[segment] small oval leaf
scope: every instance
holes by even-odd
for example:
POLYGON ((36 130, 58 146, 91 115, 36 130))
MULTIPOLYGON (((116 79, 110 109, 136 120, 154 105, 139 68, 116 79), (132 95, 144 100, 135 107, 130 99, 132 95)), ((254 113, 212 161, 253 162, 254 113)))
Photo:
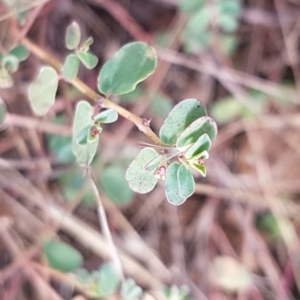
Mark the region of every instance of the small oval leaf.
POLYGON ((179 193, 182 198, 187 198, 193 194, 195 190, 195 183, 194 178, 192 174, 184 165, 180 165, 179 169, 178 167, 177 175, 179 187, 179 193))
POLYGON ((2 65, 8 72, 13 73, 17 71, 19 66, 19 61, 17 57, 13 55, 10 54, 5 56, 4 57, 2 61, 2 65))
POLYGON ((106 263, 101 266, 101 267, 99 271, 99 278, 98 287, 99 291, 102 296, 108 296, 114 293, 117 289, 119 282, 119 278, 114 266, 112 263, 106 263))
POLYGON ((155 49, 142 42, 134 42, 124 46, 116 53, 114 57, 106 62, 103 66, 99 74, 98 81, 98 88, 100 92, 107 95, 111 94, 120 95, 128 93, 134 90, 137 84, 145 79, 155 71, 157 60, 155 49))
POLYGON ((102 123, 110 123, 115 122, 118 118, 118 114, 115 110, 109 109, 108 109, 101 112, 97 115, 94 118, 94 120, 99 122, 102 123))
POLYGON ((29 52, 27 48, 26 47, 22 45, 19 45, 10 50, 9 54, 13 55, 18 58, 19 62, 25 61, 28 57, 29 56, 29 52))
POLYGON ((195 158, 204 151, 208 151, 210 149, 211 145, 211 141, 208 135, 206 133, 202 135, 201 135, 195 143, 187 150, 185 154, 185 158, 188 160, 195 158))
POLYGON ((79 133, 76 138, 76 142, 81 145, 84 145, 88 143, 88 137, 91 127, 89 124, 88 126, 84 127, 79 133))
POLYGON ((174 145, 178 137, 184 130, 187 127, 194 121, 199 118, 207 115, 206 110, 204 106, 201 102, 196 99, 186 99, 178 103, 172 110, 169 115, 165 120, 163 125, 160 130, 159 135, 163 143, 169 145, 174 145))
POLYGON ((80 62, 78 58, 75 54, 69 54, 66 58, 66 59, 63 66, 62 73, 63 76, 65 80, 69 81, 69 82, 76 78, 76 77, 78 73, 80 62))
POLYGON ((86 52, 79 50, 78 52, 77 50, 77 55, 80 60, 85 66, 85 67, 89 69, 93 69, 97 64, 98 63, 98 59, 94 54, 87 52, 86 52))
POLYGON ((72 50, 76 49, 78 46, 80 42, 81 36, 81 32, 79 24, 77 22, 73 21, 67 28, 65 40, 65 44, 67 48, 67 49, 72 50))
POLYGON ((82 45, 80 48, 81 51, 86 52, 88 51, 90 47, 93 43, 94 41, 93 37, 89 37, 82 45))
POLYGON ((154 159, 158 157, 157 151, 151 148, 143 148, 140 152, 132 163, 131 163, 126 172, 126 179, 131 189, 136 192, 141 193, 146 193, 152 191, 155 186, 158 180, 153 174, 153 172, 147 170, 146 165, 154 159))
POLYGON ((78 135, 85 127, 93 125, 92 115, 93 113, 93 109, 91 105, 86 101, 79 101, 76 107, 74 119, 73 124, 73 132, 72 149, 74 154, 77 158, 77 162, 81 165, 85 165, 90 164, 93 159, 97 151, 98 141, 99 138, 98 135, 94 142, 90 142, 85 145, 78 144, 76 140, 78 135))
POLYGON ((191 163, 191 167, 198 171, 203 177, 206 177, 206 167, 203 165, 202 165, 195 163, 191 163))
POLYGON ((177 175, 180 164, 176 162, 173 162, 168 166, 166 174, 166 177, 165 192, 167 200, 172 204, 176 205, 180 205, 186 201, 186 198, 181 196, 180 194, 179 187, 178 177, 177 175))
POLYGON ((36 114, 41 115, 46 114, 55 101, 55 98, 58 86, 58 75, 56 70, 48 66, 44 66, 40 71, 37 79, 30 84, 28 92, 28 96, 33 110, 36 114))
POLYGON ((49 266, 55 269, 59 270, 63 272, 69 272, 77 268, 82 264, 83 260, 81 253, 74 248, 67 244, 63 242, 54 240, 48 240, 43 242, 43 250, 47 260, 49 266))
POLYGON ((190 124, 179 136, 176 143, 176 147, 178 148, 182 148, 188 145, 195 143, 199 138, 201 136, 206 133, 212 141, 214 139, 217 133, 217 126, 215 122, 212 118, 211 118, 207 116, 199 118, 190 124))
POLYGON ((129 278, 122 283, 121 290, 121 294, 122 300, 135 300, 140 299, 143 294, 143 289, 142 291, 141 287, 137 286, 135 282, 132 278, 129 278))

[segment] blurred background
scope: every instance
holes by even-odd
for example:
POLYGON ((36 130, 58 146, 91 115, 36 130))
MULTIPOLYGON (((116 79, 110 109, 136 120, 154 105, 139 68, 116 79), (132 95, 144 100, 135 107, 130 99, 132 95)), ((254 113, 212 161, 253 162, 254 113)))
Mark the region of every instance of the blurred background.
POLYGON ((80 99, 90 100, 69 84, 61 81, 55 104, 45 117, 34 116, 27 98, 28 85, 34 80, 41 65, 47 63, 31 53, 15 72, 7 71, 2 63, 0 70, 0 118, 2 122, 0 136, 0 299, 100 299, 169 299, 175 300, 200 299, 281 299, 300 299, 300 242, 299 238, 300 154, 300 115, 299 111, 300 91, 299 39, 300 35, 300 0, 51 0, 47 1, 1 0, 0 5, 0 58, 26 38, 39 48, 62 62, 69 52, 64 45, 66 28, 74 19, 80 24, 83 39, 95 38, 91 50, 100 59, 97 68, 90 70, 80 67, 78 77, 96 91, 98 73, 103 63, 125 44, 134 41, 144 41, 154 46, 158 54, 158 66, 154 74, 131 93, 110 99, 139 116, 151 120, 151 127, 156 134, 174 105, 185 98, 197 98, 206 105, 208 112, 217 122, 219 131, 207 161, 207 178, 196 177, 196 193, 178 208, 170 205, 165 198, 163 181, 151 193, 143 195, 132 192, 125 179, 125 170, 140 150, 139 141, 151 143, 132 123, 120 116, 116 123, 106 125, 101 135, 97 154, 91 166, 106 210, 109 228, 121 259, 125 277, 133 279, 144 292, 131 298, 122 296, 108 263, 111 251, 101 233, 95 199, 85 176, 85 170, 77 164, 71 148, 72 121, 76 104, 80 99), (103 292, 106 287, 113 289, 111 293, 103 292))

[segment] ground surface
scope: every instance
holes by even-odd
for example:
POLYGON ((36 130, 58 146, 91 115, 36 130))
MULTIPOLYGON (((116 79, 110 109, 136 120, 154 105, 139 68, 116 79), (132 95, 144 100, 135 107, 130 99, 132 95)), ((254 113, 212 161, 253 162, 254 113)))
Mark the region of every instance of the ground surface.
MULTIPOLYGON (((52 56, 62 61, 68 53, 64 45, 66 27, 75 19, 80 25, 84 39, 92 35, 95 41, 90 50, 100 59, 97 67, 90 71, 82 67, 78 76, 95 91, 100 66, 126 43, 137 40, 149 43, 157 49, 159 64, 154 74, 139 86, 140 94, 110 98, 137 115, 151 120, 151 128, 157 133, 170 108, 183 99, 196 98, 203 102, 218 124, 219 132, 206 163, 208 173, 206 179, 196 175, 196 192, 181 207, 174 207, 166 201, 162 182, 151 193, 144 195, 131 192, 124 181, 125 170, 139 150, 139 141, 150 142, 130 121, 120 117, 117 122, 107 126, 101 135, 97 158, 92 165, 92 170, 106 210, 110 230, 121 259, 125 276, 133 278, 148 294, 143 299, 164 299, 160 292, 162 285, 188 285, 191 299, 300 299, 300 244, 299 240, 300 144, 299 134, 300 70, 299 66, 300 4, 297 0, 256 0, 242 1, 237 11, 224 24, 219 20, 218 7, 222 1, 206 1, 204 6, 189 13, 183 11, 177 0, 122 0, 52 1, 0 1, 0 53, 4 52, 26 37, 52 56), (208 10, 209 19, 205 24, 205 12, 192 26, 189 22, 197 11, 208 10), (16 23, 15 8, 26 12, 20 26, 16 23), (217 271, 223 281, 214 279, 212 273, 217 271), (4 3, 13 4, 10 11, 4 3)), ((63 241, 79 251, 83 258, 83 267, 90 271, 98 269, 110 256, 111 251, 102 236, 95 201, 83 169, 78 166, 70 152, 71 130, 75 104, 81 99, 90 100, 68 84, 61 82, 55 104, 47 115, 41 118, 34 115, 27 99, 27 89, 41 65, 48 63, 32 53, 13 75, 14 85, 7 89, 0 89, 0 95, 8 110, 0 136, 0 298, 5 300, 18 299, 75 299, 88 298, 91 290, 65 274, 48 267, 42 244, 46 237, 63 241)), ((122 299, 117 294, 106 299, 122 299)))

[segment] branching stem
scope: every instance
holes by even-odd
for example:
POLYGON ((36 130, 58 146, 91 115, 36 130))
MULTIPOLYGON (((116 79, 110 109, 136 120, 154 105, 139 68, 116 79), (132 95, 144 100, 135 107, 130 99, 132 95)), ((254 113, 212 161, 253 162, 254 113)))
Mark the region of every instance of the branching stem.
MULTIPOLYGON (((149 138, 157 145, 162 145, 162 143, 158 136, 153 132, 145 120, 145 119, 139 117, 120 106, 116 104, 108 99, 97 93, 88 86, 82 81, 78 78, 76 78, 70 82, 72 85, 89 98, 95 102, 101 100, 101 105, 106 108, 114 109, 117 113, 135 124, 141 132, 142 132, 149 138)), ((62 63, 58 60, 52 55, 28 39, 24 37, 21 42, 25 46, 35 55, 53 67, 60 73, 62 68, 62 63)))

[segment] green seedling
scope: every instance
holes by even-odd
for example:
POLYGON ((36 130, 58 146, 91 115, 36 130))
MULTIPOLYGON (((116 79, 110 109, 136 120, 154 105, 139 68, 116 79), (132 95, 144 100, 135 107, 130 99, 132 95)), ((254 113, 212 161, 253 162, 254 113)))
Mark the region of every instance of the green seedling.
POLYGON ((157 180, 156 178, 166 180, 165 191, 167 200, 174 205, 180 205, 195 192, 195 182, 189 167, 199 172, 202 176, 206 176, 206 169, 203 163, 209 156, 208 152, 211 147, 211 142, 215 137, 217 133, 217 127, 215 121, 206 115, 206 110, 202 103, 195 99, 186 99, 176 105, 166 119, 160 131, 160 138, 167 145, 163 146, 159 146, 144 144, 146 147, 140 152, 138 156, 128 168, 126 175, 129 185, 134 191, 146 193, 150 191, 155 187, 157 180), (151 183, 146 189, 141 188, 144 182, 151 183))
POLYGON ((119 295, 118 299, 125 300, 137 300, 142 298, 143 292, 142 288, 138 286, 132 278, 128 278, 121 282, 119 277, 115 270, 114 265, 110 262, 101 265, 98 270, 91 271, 91 273, 85 269, 82 268, 75 271, 74 274, 78 281, 84 286, 92 293, 94 297, 105 299, 119 295))
MULTIPOLYGON (((165 191, 167 199, 170 203, 177 205, 181 204, 195 192, 195 180, 190 170, 194 169, 206 177, 206 169, 203 161, 208 158, 211 144, 217 133, 217 127, 215 121, 207 115, 206 109, 202 103, 196 99, 190 98, 179 102, 168 114, 159 132, 159 137, 162 144, 153 146, 148 144, 140 152, 127 169, 125 176, 130 188, 134 191, 141 193, 146 193, 152 191, 159 179, 166 180, 165 191)), ((124 46, 109 60, 102 67, 98 76, 98 90, 107 97, 111 95, 122 95, 134 91, 138 83, 144 80, 154 72, 157 64, 157 58, 155 49, 142 42, 134 42, 124 46)), ((52 68, 47 66, 42 68, 37 78, 29 87, 29 96, 34 112, 40 115, 45 114, 54 103, 58 85, 58 79, 62 77, 69 82, 74 83, 79 69, 80 60, 87 68, 94 68, 98 62, 98 58, 88 51, 94 40, 89 37, 80 47, 81 33, 78 24, 74 22, 67 28, 66 41, 66 47, 75 52, 68 55, 63 66, 61 76, 52 68)), ((85 100, 78 102, 75 112, 73 127, 72 150, 80 165, 87 166, 92 162, 97 150, 99 135, 103 131, 102 124, 117 122, 118 114, 115 110, 109 109, 103 110, 100 98, 93 107, 85 100)), ((229 5, 222 7, 224 14, 237 10, 229 5)), ((111 176, 109 172, 103 177, 104 181, 111 176)), ((7 65, 9 61, 13 70, 13 63, 6 57, 7 65)), ((167 108, 166 113, 171 109, 167 108)), ((115 193, 111 194, 115 197, 115 193)))

